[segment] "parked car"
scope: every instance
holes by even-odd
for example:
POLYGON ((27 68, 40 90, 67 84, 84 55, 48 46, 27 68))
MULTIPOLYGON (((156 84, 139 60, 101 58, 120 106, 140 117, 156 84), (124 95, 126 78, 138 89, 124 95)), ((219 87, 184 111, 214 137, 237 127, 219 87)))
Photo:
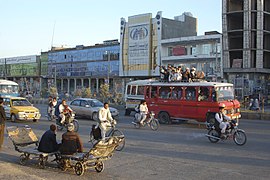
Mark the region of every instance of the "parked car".
POLYGON ((4 107, 7 118, 8 118, 13 122, 15 122, 17 120, 32 120, 35 122, 39 120, 41 116, 39 109, 33 106, 26 98, 20 97, 4 97, 4 107))
MULTIPOLYGON (((97 121, 98 119, 98 110, 103 107, 103 103, 96 99, 84 98, 77 98, 70 102, 70 106, 72 110, 76 112, 76 116, 90 117, 93 120, 97 121)), ((109 107, 111 113, 113 118, 117 120, 119 116, 119 111, 116 109, 112 107, 109 107)))

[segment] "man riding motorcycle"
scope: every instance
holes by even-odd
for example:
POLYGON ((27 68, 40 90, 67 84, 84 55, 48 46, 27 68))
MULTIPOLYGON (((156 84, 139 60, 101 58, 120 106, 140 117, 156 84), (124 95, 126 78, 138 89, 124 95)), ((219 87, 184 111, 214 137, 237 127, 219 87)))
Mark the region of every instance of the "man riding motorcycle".
POLYGON ((63 124, 64 124, 66 120, 68 120, 69 117, 68 116, 72 115, 72 111, 73 112, 71 108, 66 104, 66 100, 62 100, 62 102, 59 107, 59 113, 60 111, 59 117, 61 118, 60 123, 63 124))
POLYGON ((226 122, 231 120, 230 117, 226 116, 224 113, 225 104, 220 104, 219 107, 219 113, 218 111, 215 115, 215 119, 219 122, 219 127, 221 130, 221 138, 224 138, 225 136, 225 134, 226 128, 230 126, 229 122, 226 122))

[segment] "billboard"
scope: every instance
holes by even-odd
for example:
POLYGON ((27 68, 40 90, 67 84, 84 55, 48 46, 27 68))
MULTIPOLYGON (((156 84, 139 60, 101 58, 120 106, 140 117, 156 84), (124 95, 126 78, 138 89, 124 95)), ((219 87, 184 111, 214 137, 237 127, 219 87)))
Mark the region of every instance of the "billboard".
POLYGON ((5 64, 5 63, 8 64, 18 64, 31 63, 35 63, 37 61, 37 57, 36 55, 32 55, 30 56, 22 56, 7 58, 1 58, 0 61, 0 65, 5 64))

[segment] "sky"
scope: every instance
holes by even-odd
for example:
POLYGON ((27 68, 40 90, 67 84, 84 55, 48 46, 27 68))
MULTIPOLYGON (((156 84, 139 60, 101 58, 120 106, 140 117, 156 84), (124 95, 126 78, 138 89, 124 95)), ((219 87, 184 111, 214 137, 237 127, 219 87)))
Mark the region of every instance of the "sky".
POLYGON ((147 13, 151 13, 154 18, 158 11, 162 11, 162 16, 171 19, 185 12, 191 12, 193 16, 197 18, 198 26, 198 35, 203 35, 205 31, 217 31, 221 32, 221 0, 171 0, 167 1, 163 0, 138 0, 134 1, 128 0, 55 0, 0 0, 0 58, 4 58, 31 55, 40 55, 40 53, 50 50, 51 46, 59 46, 74 47, 77 45, 82 45, 89 46, 97 43, 101 43, 105 40, 120 39, 120 18, 122 17, 126 19, 130 16, 147 13))

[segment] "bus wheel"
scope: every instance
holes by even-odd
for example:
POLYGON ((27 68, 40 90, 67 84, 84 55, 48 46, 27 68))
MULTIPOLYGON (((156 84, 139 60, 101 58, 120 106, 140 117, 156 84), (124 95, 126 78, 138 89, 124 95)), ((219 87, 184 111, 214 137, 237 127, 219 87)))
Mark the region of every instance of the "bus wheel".
POLYGON ((165 124, 171 124, 171 120, 169 114, 166 112, 161 112, 158 117, 159 117, 159 119, 160 123, 165 124))
POLYGON ((127 109, 125 111, 125 116, 129 116, 131 112, 131 110, 127 109))

